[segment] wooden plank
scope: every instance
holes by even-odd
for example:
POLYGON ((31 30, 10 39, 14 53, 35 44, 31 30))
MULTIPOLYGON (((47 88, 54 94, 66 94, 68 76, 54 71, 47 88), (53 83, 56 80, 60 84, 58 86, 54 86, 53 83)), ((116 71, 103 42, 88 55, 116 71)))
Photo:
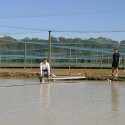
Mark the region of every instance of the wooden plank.
POLYGON ((40 82, 44 80, 45 81, 59 80, 83 80, 87 78, 84 76, 55 76, 57 77, 44 78, 40 78, 40 82))

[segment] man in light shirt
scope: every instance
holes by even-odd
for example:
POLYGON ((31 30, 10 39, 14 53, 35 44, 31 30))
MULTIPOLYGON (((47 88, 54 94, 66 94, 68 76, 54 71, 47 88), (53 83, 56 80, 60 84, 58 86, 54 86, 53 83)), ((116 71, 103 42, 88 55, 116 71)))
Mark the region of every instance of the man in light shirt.
POLYGON ((43 62, 40 63, 40 77, 44 78, 43 77, 49 78, 50 76, 50 65, 47 61, 47 59, 44 59, 43 62))

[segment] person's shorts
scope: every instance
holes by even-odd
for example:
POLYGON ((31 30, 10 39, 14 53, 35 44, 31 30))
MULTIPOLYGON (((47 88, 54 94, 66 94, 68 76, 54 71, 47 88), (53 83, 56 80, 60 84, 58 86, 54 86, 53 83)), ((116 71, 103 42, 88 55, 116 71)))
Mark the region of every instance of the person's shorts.
POLYGON ((119 63, 117 62, 113 62, 112 65, 112 67, 117 68, 119 67, 119 63))
POLYGON ((42 76, 46 78, 48 77, 48 70, 46 69, 44 70, 42 70, 42 76))

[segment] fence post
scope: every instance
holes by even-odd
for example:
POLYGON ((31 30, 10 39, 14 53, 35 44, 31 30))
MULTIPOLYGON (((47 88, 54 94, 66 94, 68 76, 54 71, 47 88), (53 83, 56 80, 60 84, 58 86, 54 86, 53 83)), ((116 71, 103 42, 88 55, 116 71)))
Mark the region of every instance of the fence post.
POLYGON ((71 60, 71 47, 69 50, 69 68, 70 70, 71 60))
POLYGON ((48 55, 48 62, 51 63, 51 31, 49 31, 49 42, 48 55))
POLYGON ((26 42, 24 42, 24 68, 26 68, 26 42))

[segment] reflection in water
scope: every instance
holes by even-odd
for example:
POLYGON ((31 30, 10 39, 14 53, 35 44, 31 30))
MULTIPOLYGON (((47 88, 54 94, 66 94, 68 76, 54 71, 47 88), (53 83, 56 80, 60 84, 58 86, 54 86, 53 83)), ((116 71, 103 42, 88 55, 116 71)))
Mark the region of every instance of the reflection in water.
POLYGON ((50 84, 41 84, 40 93, 40 101, 41 105, 42 115, 44 116, 43 119, 44 117, 43 121, 45 125, 50 125, 50 84))
POLYGON ((111 89, 112 99, 112 112, 113 120, 117 125, 117 119, 119 112, 118 114, 119 108, 119 101, 118 88, 118 83, 117 82, 113 82, 111 85, 111 89))

